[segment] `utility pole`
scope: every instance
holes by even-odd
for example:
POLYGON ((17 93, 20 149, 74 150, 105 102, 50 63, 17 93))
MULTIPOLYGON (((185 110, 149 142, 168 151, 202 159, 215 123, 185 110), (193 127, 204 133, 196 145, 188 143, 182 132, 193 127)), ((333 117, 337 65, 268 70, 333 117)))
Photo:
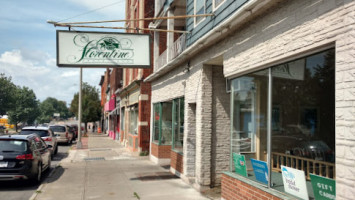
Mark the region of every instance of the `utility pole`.
POLYGON ((77 146, 76 144, 77 149, 81 149, 82 147, 81 137, 82 133, 81 129, 82 117, 82 67, 80 67, 80 79, 79 94, 78 111, 78 137, 77 146))

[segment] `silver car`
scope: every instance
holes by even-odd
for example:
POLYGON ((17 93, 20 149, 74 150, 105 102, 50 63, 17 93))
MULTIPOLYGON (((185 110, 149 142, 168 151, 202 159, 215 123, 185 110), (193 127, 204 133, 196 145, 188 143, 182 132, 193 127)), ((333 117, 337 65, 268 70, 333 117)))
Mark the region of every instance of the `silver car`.
POLYGON ((69 131, 69 127, 65 125, 51 125, 50 124, 49 129, 52 130, 56 138, 58 143, 62 143, 71 144, 74 138, 73 132, 69 131))
POLYGON ((28 127, 24 127, 19 134, 21 135, 25 135, 36 134, 41 137, 44 142, 48 145, 51 145, 52 147, 51 149, 50 147, 52 157, 58 152, 57 139, 54 135, 54 134, 48 127, 30 126, 28 127))

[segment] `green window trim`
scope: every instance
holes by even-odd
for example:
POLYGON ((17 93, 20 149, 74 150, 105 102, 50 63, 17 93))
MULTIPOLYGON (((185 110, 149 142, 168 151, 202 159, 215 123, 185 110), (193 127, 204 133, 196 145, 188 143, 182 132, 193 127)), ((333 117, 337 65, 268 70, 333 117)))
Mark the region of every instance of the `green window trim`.
POLYGON ((179 151, 176 147, 176 143, 175 139, 178 137, 176 135, 184 131, 183 126, 184 114, 180 112, 184 112, 184 97, 175 99, 170 102, 161 102, 153 104, 153 138, 152 143, 156 144, 160 146, 163 145, 172 146, 172 149, 181 154, 182 154, 182 141, 181 144, 181 148, 179 151), (163 109, 165 109, 165 113, 169 113, 168 115, 163 116, 163 109), (178 133, 176 133, 176 129, 181 131, 178 133), (179 108, 178 114, 176 109, 179 108), (164 127, 164 133, 162 132, 164 127), (163 124, 164 119, 165 123, 163 124), (171 117, 169 114, 171 113, 171 117), (170 136, 170 141, 169 139, 170 136))

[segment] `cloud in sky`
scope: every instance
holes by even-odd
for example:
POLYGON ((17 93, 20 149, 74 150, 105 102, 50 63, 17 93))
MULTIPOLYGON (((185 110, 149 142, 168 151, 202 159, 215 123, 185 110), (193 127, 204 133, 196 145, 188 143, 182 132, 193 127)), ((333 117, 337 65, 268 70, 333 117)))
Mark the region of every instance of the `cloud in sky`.
MULTIPOLYGON (((25 86, 33 89, 38 99, 42 101, 49 97, 53 97, 65 101, 70 104, 74 94, 78 92, 79 88, 79 69, 67 68, 58 68, 55 64, 55 59, 43 52, 36 52, 36 54, 30 54, 27 52, 20 50, 14 50, 12 51, 7 51, 0 55, 0 73, 4 73, 7 77, 11 76, 13 81, 16 85, 25 86)), ((93 86, 98 87, 101 76, 104 72, 104 69, 84 69, 83 77, 83 81, 88 83, 93 86)))
MULTIPOLYGON (((17 85, 26 86, 34 90, 38 99, 42 101, 48 97, 53 97, 65 101, 69 104, 73 97, 74 93, 78 92, 79 86, 79 68, 58 68, 56 65, 56 29, 61 29, 46 23, 47 20, 57 21, 72 18, 66 21, 92 21, 103 20, 124 19, 125 9, 125 0, 67 0, 55 1, 51 0, 27 1, 1 0, 0 3, 0 72, 12 77, 12 81, 17 85)), ((93 86, 98 87, 99 82, 101 77, 104 73, 105 69, 84 69, 83 80, 93 86)), ((97 30, 89 29, 89 31, 113 31, 101 29, 97 30)), ((111 26, 111 24, 103 24, 106 26, 111 26)), ((86 30, 78 28, 74 30, 86 30)), ((121 26, 116 23, 115 26, 121 26)))

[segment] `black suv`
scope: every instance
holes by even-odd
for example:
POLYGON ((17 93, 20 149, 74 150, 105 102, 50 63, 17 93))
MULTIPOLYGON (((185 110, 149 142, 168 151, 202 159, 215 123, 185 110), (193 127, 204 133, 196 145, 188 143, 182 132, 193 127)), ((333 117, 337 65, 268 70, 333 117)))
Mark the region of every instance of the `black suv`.
POLYGON ((0 181, 14 180, 21 179, 31 179, 36 182, 40 182, 41 178, 42 172, 50 168, 51 162, 51 150, 50 152, 51 145, 47 145, 38 135, 34 134, 30 135, 12 135, 0 136, 0 181))

